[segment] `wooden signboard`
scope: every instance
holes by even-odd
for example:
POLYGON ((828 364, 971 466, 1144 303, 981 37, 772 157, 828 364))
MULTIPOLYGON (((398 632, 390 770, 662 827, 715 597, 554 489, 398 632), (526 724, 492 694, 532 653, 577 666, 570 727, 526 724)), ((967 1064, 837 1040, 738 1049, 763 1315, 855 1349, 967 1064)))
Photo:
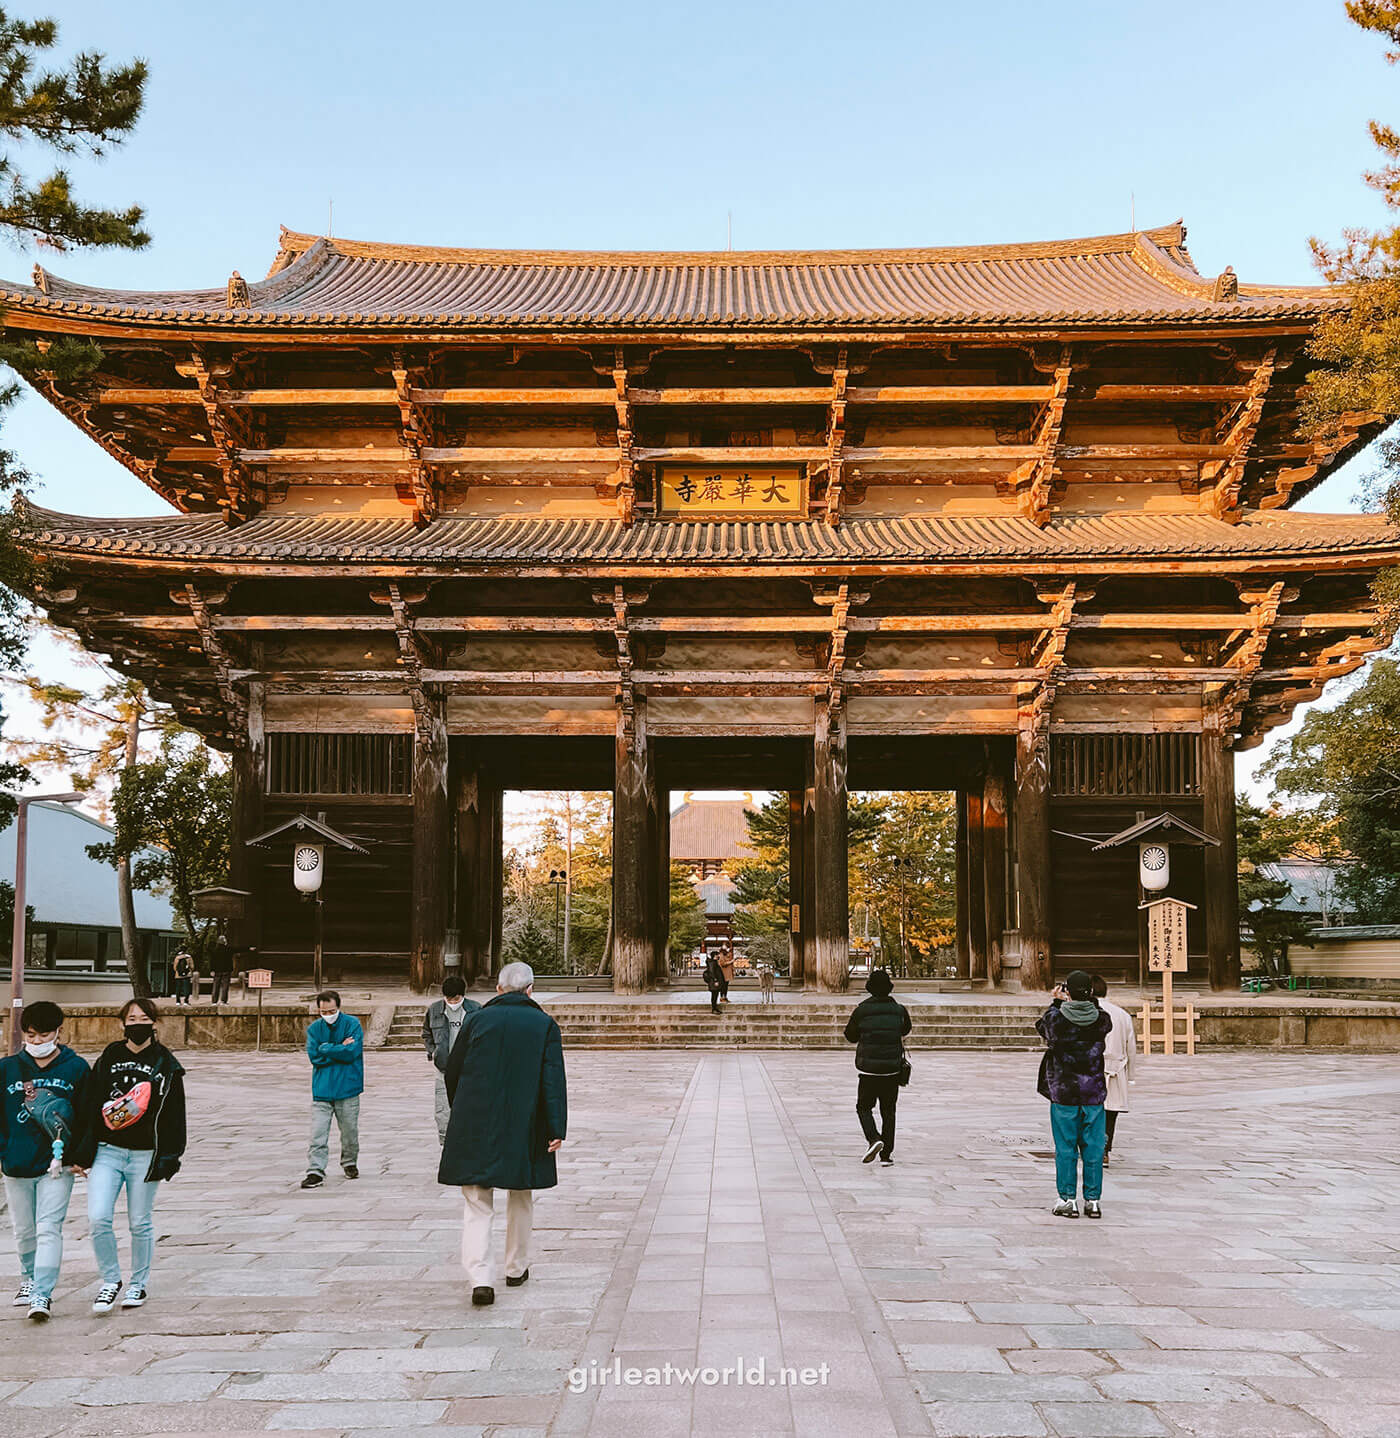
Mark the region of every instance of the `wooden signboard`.
POLYGON ((249 895, 247 891, 222 886, 197 891, 192 895, 195 917, 218 920, 242 920, 246 915, 246 908, 249 895))
POLYGON ((1191 906, 1177 899, 1165 898, 1148 903, 1148 966, 1150 972, 1185 972, 1188 966, 1187 947, 1187 913, 1191 906))
POLYGON ((272 987, 273 976, 272 971, 264 969, 252 969, 247 972, 246 987, 253 989, 268 989, 272 987))
POLYGON ((662 467, 658 472, 658 511, 663 517, 711 519, 790 519, 807 517, 807 483, 802 465, 755 465, 662 467))

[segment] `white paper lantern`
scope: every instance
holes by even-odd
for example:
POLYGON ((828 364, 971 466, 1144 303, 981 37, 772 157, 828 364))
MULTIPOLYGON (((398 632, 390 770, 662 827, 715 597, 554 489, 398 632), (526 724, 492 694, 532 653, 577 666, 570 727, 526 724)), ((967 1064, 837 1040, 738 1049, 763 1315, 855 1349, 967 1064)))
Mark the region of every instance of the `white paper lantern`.
POLYGON ((1148 843, 1139 846, 1139 873, 1141 887, 1147 891, 1163 891, 1168 885, 1170 877, 1169 850, 1165 844, 1148 843))
POLYGON ((299 843, 294 850, 293 869, 294 885, 299 892, 310 894, 318 892, 322 884, 324 868, 324 846, 317 844, 299 843))

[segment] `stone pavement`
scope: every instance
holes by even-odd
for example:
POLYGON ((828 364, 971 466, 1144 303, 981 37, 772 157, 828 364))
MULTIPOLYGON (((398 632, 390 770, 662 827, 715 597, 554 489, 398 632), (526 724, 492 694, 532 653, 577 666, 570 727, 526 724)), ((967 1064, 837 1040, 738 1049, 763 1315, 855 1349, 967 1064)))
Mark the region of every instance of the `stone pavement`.
MULTIPOLYGON (((473 1311, 457 1261, 460 1196, 436 1186, 430 1074, 415 1054, 370 1054, 359 1183, 332 1174, 323 1190, 302 1193, 308 1071, 299 1055, 187 1055, 193 1140, 185 1171, 160 1193, 152 1300, 142 1311, 89 1316, 94 1280, 79 1183, 54 1322, 34 1329, 17 1309, 0 1308, 0 1436, 268 1433, 524 1438, 564 1435, 1061 1435, 1227 1435, 1232 1438, 1400 1436, 1400 1230, 1394 1221, 1400 1074, 1391 1056, 1247 1054, 1147 1059, 1107 1177, 1103 1223, 1055 1221, 1045 1104, 1034 1095, 1035 1055, 921 1053, 902 1105, 897 1165, 861 1166, 850 1056, 812 1052, 676 1053, 570 1052, 571 1120, 558 1189, 540 1196, 530 1282, 473 1311), (687 1384, 616 1386, 613 1373, 666 1366, 717 1370, 687 1384)), ((0 1271, 13 1273, 13 1245, 5 1224, 0 1271)))

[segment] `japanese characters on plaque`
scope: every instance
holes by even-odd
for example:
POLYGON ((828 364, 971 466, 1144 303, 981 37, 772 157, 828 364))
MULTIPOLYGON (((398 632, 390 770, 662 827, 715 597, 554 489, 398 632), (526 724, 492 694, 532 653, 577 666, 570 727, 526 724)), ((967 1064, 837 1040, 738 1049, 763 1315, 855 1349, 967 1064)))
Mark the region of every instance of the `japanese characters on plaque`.
POLYGON ((1148 967, 1151 972, 1183 972, 1188 968, 1187 945, 1187 916, 1190 906, 1180 900, 1164 899, 1152 903, 1148 909, 1148 967))
POLYGON ((806 481, 801 465, 757 466, 712 466, 664 467, 658 474, 658 514, 669 518, 732 519, 801 518, 807 514, 806 481))

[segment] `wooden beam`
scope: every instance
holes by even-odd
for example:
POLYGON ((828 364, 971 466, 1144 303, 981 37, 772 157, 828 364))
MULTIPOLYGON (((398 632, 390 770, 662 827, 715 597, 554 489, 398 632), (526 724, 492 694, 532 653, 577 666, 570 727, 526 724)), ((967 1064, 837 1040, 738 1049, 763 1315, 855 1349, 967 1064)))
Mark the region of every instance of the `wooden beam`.
POLYGON ((1033 442, 1036 457, 1016 470, 1012 487, 1021 499, 1023 512, 1037 525, 1043 527, 1051 518, 1051 500, 1061 454, 1061 437, 1072 372, 1071 347, 1067 345, 1061 347, 1060 361, 1055 371, 1051 395, 1038 421, 1033 442))
POLYGON ((220 697, 225 707, 229 732, 237 745, 248 732, 246 692, 236 685, 232 659, 212 623, 209 602, 203 592, 193 583, 187 583, 179 593, 190 609, 193 621, 199 634, 201 646, 215 679, 220 697))
POLYGON ((617 430, 617 499, 618 513, 624 525, 631 526, 635 520, 636 496, 633 456, 633 428, 624 351, 619 345, 614 351, 612 372, 617 430))
POLYGON ((224 494, 221 505, 230 524, 245 519, 253 510, 251 490, 254 477, 240 453, 253 443, 250 430, 241 417, 231 412, 224 403, 221 384, 217 381, 205 354, 199 346, 194 346, 187 368, 195 379, 207 429, 216 449, 216 461, 222 480, 224 494))
POLYGON ((400 418, 401 442, 410 470, 410 479, 414 501, 414 524, 421 527, 431 522, 439 512, 439 494, 435 473, 424 457, 425 452, 432 447, 436 438, 431 418, 412 396, 409 381, 410 376, 402 350, 395 350, 391 373, 395 383, 395 396, 400 418))
POLYGON ((844 452, 846 436, 847 383, 849 376, 848 348, 841 346, 832 371, 833 376, 827 423, 827 489, 825 515, 827 524, 834 527, 840 523, 844 481, 844 452))

